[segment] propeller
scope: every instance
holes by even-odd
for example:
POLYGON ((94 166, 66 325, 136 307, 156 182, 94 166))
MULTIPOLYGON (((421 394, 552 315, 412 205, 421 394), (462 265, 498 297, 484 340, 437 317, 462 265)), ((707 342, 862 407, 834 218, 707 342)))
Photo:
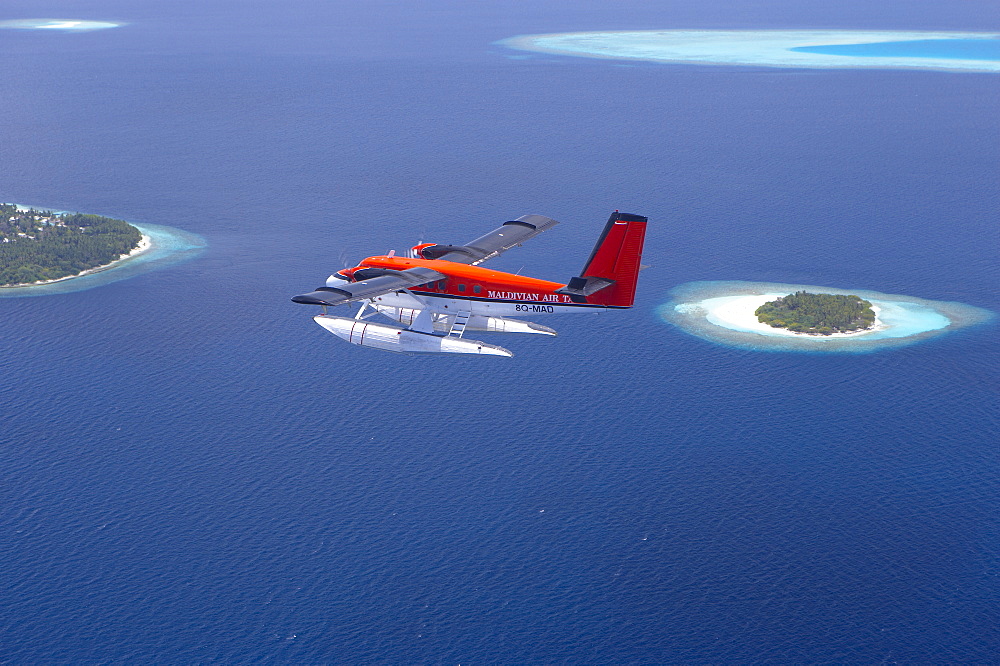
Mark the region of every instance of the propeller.
POLYGON ((346 250, 341 250, 339 256, 339 260, 342 265, 344 269, 352 267, 348 262, 346 250))
MULTIPOLYGON (((417 259, 421 258, 418 254, 415 249, 411 248, 408 251, 408 257, 413 259, 417 259)), ((417 247, 424 244, 425 230, 426 229, 422 229, 417 244, 412 247, 417 247)))
MULTIPOLYGON (((326 282, 326 286, 331 287, 336 287, 339 282, 350 280, 342 275, 338 271, 329 276, 326 282)), ((346 250, 341 250, 338 256, 339 262, 343 269, 354 268, 353 264, 349 263, 346 250)))

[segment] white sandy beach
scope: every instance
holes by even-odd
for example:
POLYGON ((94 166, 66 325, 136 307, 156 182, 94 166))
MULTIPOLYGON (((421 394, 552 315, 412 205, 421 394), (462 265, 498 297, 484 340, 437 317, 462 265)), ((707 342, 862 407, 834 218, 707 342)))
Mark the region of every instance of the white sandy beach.
POLYGON ((775 328, 759 322, 755 313, 756 309, 765 303, 787 295, 787 293, 770 293, 768 294, 755 294, 710 298, 696 303, 679 306, 689 308, 693 306, 704 310, 708 321, 713 324, 734 330, 750 332, 770 336, 798 337, 818 340, 861 337, 883 329, 885 325, 879 318, 880 309, 873 304, 872 308, 876 315, 873 327, 862 331, 846 333, 835 333, 827 336, 793 332, 785 329, 775 328))
POLYGON ((152 248, 152 240, 150 236, 143 234, 139 243, 136 248, 125 254, 123 254, 117 259, 107 264, 89 269, 75 275, 67 276, 52 280, 38 281, 28 284, 12 285, 0 287, 0 289, 16 289, 32 287, 56 283, 66 281, 107 270, 115 267, 126 261, 136 257, 152 248))

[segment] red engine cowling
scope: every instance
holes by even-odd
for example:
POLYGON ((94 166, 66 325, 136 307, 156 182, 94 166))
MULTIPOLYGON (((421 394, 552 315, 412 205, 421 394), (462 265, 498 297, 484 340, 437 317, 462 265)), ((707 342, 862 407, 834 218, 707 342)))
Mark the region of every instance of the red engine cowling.
POLYGON ((435 243, 423 243, 412 247, 411 250, 411 256, 416 257, 427 258, 423 256, 423 250, 429 247, 432 247, 436 245, 435 243))

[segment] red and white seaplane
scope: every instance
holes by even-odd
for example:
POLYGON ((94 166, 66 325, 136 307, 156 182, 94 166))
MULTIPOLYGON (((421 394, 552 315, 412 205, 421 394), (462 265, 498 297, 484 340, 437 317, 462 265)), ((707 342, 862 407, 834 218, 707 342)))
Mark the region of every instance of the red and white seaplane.
POLYGON ((509 350, 463 337, 467 330, 507 333, 557 334, 551 328, 513 317, 529 315, 630 308, 633 304, 647 220, 644 216, 613 212, 581 274, 565 284, 486 269, 479 264, 520 244, 557 224, 555 220, 539 215, 524 215, 463 246, 424 243, 413 247, 406 258, 390 254, 365 258, 358 266, 333 273, 322 288, 291 298, 297 303, 323 306, 323 313, 313 317, 318 324, 338 337, 360 346, 405 353, 463 353, 513 356, 509 350), (363 303, 354 318, 327 315, 327 307, 356 302, 363 303), (369 321, 377 313, 388 317, 404 327, 369 321))

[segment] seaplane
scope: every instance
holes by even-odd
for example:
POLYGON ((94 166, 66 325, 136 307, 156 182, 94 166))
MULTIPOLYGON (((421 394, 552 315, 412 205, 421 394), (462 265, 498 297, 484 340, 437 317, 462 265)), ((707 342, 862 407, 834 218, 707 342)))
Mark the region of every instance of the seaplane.
POLYGON ((514 356, 508 349, 464 337, 467 331, 556 335, 554 329, 519 318, 524 316, 628 308, 633 306, 647 222, 647 217, 615 211, 610 217, 581 273, 564 284, 485 268, 480 265, 558 224, 556 220, 532 213, 503 223, 499 228, 462 246, 420 242, 403 257, 394 252, 364 259, 357 266, 337 271, 315 291, 291 297, 295 303, 322 306, 322 313, 313 317, 317 324, 338 337, 358 346, 403 353, 445 353, 514 356), (328 314, 327 307, 358 303, 362 305, 353 318, 328 314), (393 321, 393 325, 370 320, 378 314, 393 321))

